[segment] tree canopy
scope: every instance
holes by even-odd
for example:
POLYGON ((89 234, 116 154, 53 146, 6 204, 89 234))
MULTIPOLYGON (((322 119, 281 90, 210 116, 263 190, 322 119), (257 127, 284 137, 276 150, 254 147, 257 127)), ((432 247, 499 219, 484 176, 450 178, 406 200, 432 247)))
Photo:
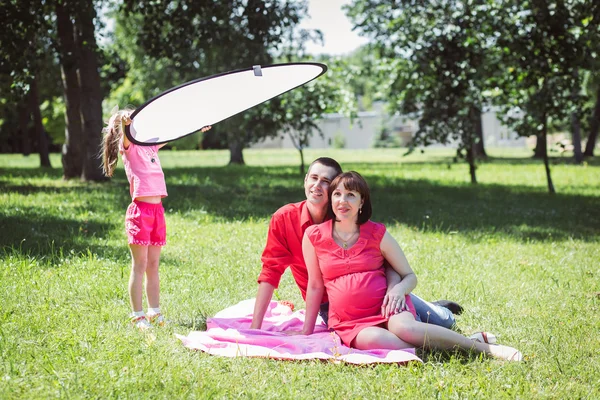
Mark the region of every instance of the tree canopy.
MULTIPOLYGON (((301 155, 311 136, 319 133, 316 122, 325 112, 339 111, 352 116, 358 96, 366 108, 376 98, 387 102, 391 112, 415 117, 419 124, 410 149, 435 143, 453 144, 468 162, 471 182, 476 183, 476 158, 484 154, 481 114, 494 106, 504 123, 520 135, 538 137, 537 154, 545 160, 549 190, 553 191, 547 157, 546 135, 554 129, 570 130, 577 163, 586 155, 592 156, 600 121, 600 80, 597 73, 600 36, 600 3, 587 0, 479 0, 413 1, 353 0, 345 10, 359 32, 372 38, 370 45, 341 60, 327 56, 330 71, 313 84, 295 90, 220 123, 202 141, 197 135, 173 146, 209 144, 230 149, 230 163, 243 163, 243 148, 281 133, 289 135, 301 155), (581 137, 589 138, 584 153, 581 137)), ((115 1, 47 0, 4 0, 1 5, 6 17, 5 29, 0 33, 0 134, 2 149, 15 148, 26 153, 37 147, 44 165, 48 135, 63 140, 63 168, 65 178, 101 179, 96 156, 102 122, 102 103, 106 112, 116 104, 137 106, 165 90, 197 78, 256 65, 312 60, 305 50, 307 40, 322 40, 321 32, 302 29, 299 23, 308 16, 307 1, 227 0, 115 1)))
POLYGON ((471 181, 475 183, 474 147, 481 139, 481 112, 493 105, 499 107, 505 123, 522 136, 536 135, 543 146, 542 151, 546 166, 549 191, 554 191, 549 172, 545 142, 549 123, 564 124, 571 118, 576 152, 576 161, 580 161, 579 121, 583 116, 586 98, 582 91, 584 71, 592 70, 596 64, 600 17, 598 13, 599 3, 583 0, 564 1, 560 0, 451 0, 440 2, 403 0, 392 2, 376 0, 354 0, 346 9, 356 28, 372 39, 388 82, 388 97, 394 110, 415 115, 420 123, 412 142, 413 146, 453 142, 463 151, 470 165, 471 181))

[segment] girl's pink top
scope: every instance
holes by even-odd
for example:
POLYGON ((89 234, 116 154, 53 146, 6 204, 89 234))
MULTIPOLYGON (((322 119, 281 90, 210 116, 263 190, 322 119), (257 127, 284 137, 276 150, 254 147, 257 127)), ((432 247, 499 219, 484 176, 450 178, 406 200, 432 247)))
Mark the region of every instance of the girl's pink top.
POLYGON ((131 143, 126 150, 121 139, 120 145, 120 149, 126 174, 130 185, 130 193, 133 200, 139 197, 146 196, 156 196, 167 197, 166 185, 164 176, 158 155, 158 146, 142 146, 131 143))
MULTIPOLYGON (((368 221, 360 226, 359 238, 355 244, 348 249, 344 249, 335 242, 332 235, 332 219, 321 224, 307 228, 306 234, 314 246, 322 275, 329 299, 329 327, 335 330, 345 344, 350 346, 360 331, 368 327, 375 326, 385 327, 388 318, 381 315, 381 307, 387 291, 387 283, 384 265, 385 260, 380 249, 380 244, 386 231, 384 224, 368 221)), ((410 311, 415 316, 414 307, 408 294, 405 299, 410 311)))

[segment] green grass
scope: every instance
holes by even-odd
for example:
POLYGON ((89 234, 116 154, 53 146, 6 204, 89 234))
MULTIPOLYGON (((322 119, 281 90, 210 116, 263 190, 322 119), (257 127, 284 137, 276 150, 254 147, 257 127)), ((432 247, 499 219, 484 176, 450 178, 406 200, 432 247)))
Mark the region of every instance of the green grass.
MULTIPOLYGON (((98 184, 61 181, 60 155, 52 155, 53 169, 40 170, 37 156, 0 155, 0 398, 332 398, 600 398, 600 163, 594 160, 583 166, 570 165, 567 158, 552 158, 552 173, 558 195, 547 195, 543 164, 528 158, 529 152, 491 150, 491 159, 478 166, 479 185, 470 186, 467 165, 453 163, 450 150, 435 150, 402 158, 403 150, 380 150, 307 150, 306 161, 324 155, 336 157, 346 169, 356 169, 367 178, 374 194, 374 220, 384 222, 405 251, 420 281, 415 292, 427 299, 447 298, 459 301, 467 310, 457 321, 463 333, 485 330, 498 334, 501 342, 518 347, 527 357, 524 363, 508 363, 480 357, 438 353, 420 353, 425 364, 360 366, 313 361, 282 362, 265 359, 220 358, 186 350, 174 336, 205 327, 205 319, 225 307, 254 296, 270 214, 281 205, 304 199, 297 152, 277 150, 249 150, 244 152, 247 167, 227 167, 228 151, 161 152, 170 197, 165 200, 169 242, 161 258, 162 307, 171 324, 147 334, 135 331, 128 324, 129 301, 126 289, 130 262, 123 225, 129 191, 122 168, 111 182, 98 184)), ((276 295, 303 307, 302 299, 288 272, 276 295)))

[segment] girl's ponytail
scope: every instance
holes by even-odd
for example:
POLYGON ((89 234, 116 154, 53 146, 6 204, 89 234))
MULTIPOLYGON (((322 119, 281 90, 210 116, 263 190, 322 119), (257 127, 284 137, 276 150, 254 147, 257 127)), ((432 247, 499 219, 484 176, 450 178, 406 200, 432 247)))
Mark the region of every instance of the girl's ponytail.
POLYGON ((103 174, 108 177, 112 177, 118 162, 119 146, 121 140, 124 134, 122 126, 122 118, 132 112, 129 109, 121 110, 116 106, 113 110, 110 118, 106 127, 102 129, 103 134, 102 149, 101 153, 102 161, 103 174))

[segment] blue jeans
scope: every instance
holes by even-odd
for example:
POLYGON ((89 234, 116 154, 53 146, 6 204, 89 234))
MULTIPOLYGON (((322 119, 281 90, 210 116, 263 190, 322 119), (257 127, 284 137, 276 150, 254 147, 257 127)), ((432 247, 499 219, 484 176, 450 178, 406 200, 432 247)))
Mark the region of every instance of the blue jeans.
MULTIPOLYGON (((435 305, 422 299, 419 297, 411 293, 410 296, 417 314, 417 320, 427 323, 444 327, 451 330, 455 324, 455 319, 453 314, 447 308, 435 305)), ((327 325, 328 320, 328 316, 329 302, 320 305, 319 314, 327 325)))
POLYGON ((417 314, 417 319, 422 322, 436 325, 444 327, 451 330, 455 324, 455 318, 451 311, 444 307, 438 306, 426 301, 412 293, 410 295, 417 314))
POLYGON ((322 318, 326 325, 327 323, 328 325, 328 318, 329 302, 325 302, 327 303, 322 303, 320 306, 319 314, 322 318))

